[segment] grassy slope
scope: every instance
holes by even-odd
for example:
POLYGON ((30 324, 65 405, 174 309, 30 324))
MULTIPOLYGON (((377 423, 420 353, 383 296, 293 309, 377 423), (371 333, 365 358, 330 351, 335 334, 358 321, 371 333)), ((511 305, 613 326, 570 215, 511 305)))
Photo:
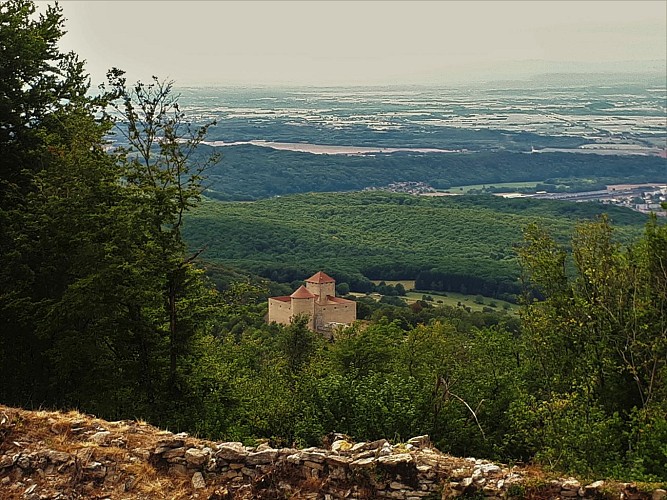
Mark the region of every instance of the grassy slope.
POLYGON ((493 197, 428 198, 382 193, 321 193, 296 195, 245 203, 226 203, 207 200, 188 218, 185 235, 192 248, 208 247, 204 259, 260 272, 281 267, 302 268, 304 273, 323 268, 332 271, 360 272, 371 279, 413 279, 420 270, 435 268, 464 272, 480 276, 516 276, 518 270, 513 246, 522 240, 522 227, 535 222, 566 242, 576 222, 607 211, 619 230, 619 236, 626 237, 639 232, 646 219, 643 215, 614 207, 527 199, 509 200, 493 197))

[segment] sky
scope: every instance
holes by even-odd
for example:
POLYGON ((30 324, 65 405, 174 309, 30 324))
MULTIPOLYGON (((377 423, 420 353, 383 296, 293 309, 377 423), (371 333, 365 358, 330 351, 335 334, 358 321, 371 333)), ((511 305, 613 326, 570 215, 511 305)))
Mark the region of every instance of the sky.
POLYGON ((65 0, 60 2, 67 20, 61 47, 77 52, 86 61, 93 83, 102 82, 107 69, 115 66, 125 70, 130 81, 149 79, 152 75, 175 80, 178 85, 352 85, 445 84, 529 78, 533 74, 575 72, 667 72, 667 1, 654 1, 394 1, 177 1, 79 1, 65 0))

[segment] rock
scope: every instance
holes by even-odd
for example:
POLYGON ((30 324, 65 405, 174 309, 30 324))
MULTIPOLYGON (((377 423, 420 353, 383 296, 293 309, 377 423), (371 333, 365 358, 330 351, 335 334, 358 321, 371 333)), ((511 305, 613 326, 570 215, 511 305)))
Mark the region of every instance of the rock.
POLYGON ((461 490, 465 490, 473 486, 473 479, 469 477, 468 477, 466 478, 465 478, 460 482, 459 487, 461 490))
POLYGON ((206 452, 197 448, 191 448, 186 450, 184 456, 187 463, 193 466, 198 467, 202 465, 207 462, 209 458, 209 454, 206 452))
POLYGON ((14 459, 8 455, 4 455, 0 457, 0 469, 10 467, 14 465, 14 459))
POLYGON ((241 475, 240 471, 230 470, 218 476, 223 480, 232 480, 237 478, 241 476, 241 475))
POLYGON ((366 442, 360 442, 355 444, 351 447, 350 451, 354 452, 361 451, 366 444, 366 442))
POLYGON ((371 442, 359 443, 363 445, 355 450, 356 444, 352 449, 352 451, 359 451, 376 450, 380 449, 386 445, 390 445, 386 439, 381 439, 371 442))
POLYGON ((110 443, 111 446, 119 448, 124 448, 126 445, 126 441, 123 437, 119 437, 111 440, 110 443))
POLYGON ((403 490, 408 489, 408 486, 396 481, 393 481, 389 483, 389 488, 393 490, 403 490))
POLYGON ((100 431, 95 433, 89 437, 89 440, 101 446, 105 445, 110 439, 111 433, 108 431, 100 431))
POLYGON ((403 464, 413 463, 413 457, 408 453, 402 453, 398 454, 379 457, 377 460, 378 463, 389 466, 395 466, 403 464))
POLYGON ((248 454, 246 458, 246 463, 249 465, 261 465, 273 463, 276 459, 278 455, 278 450, 269 448, 263 450, 248 454))
POLYGON ((17 456, 19 457, 15 459, 15 463, 22 469, 26 469, 30 468, 30 461, 28 457, 26 456, 17 456))
POLYGON ((651 499, 652 500, 661 500, 667 497, 667 491, 663 489, 655 489, 653 493, 651 499))
POLYGON ((342 467, 346 466, 353 461, 348 457, 331 455, 326 457, 326 463, 331 466, 342 467))
POLYGON ((245 476, 253 478, 254 477, 258 475, 258 472, 253 468, 244 467, 241 469, 241 473, 245 476))
POLYGON ((498 465, 492 464, 484 464, 479 466, 479 470, 485 475, 488 475, 493 476, 502 474, 502 470, 498 465))
POLYGON ((309 461, 317 463, 323 463, 327 455, 323 450, 319 451, 306 452, 305 450, 300 454, 301 460, 305 461, 309 461))
POLYGON ((179 448, 184 446, 184 440, 174 437, 170 437, 168 438, 164 438, 159 440, 156 444, 156 448, 179 448))
POLYGON ((60 452, 52 450, 49 450, 45 453, 45 457, 52 463, 56 465, 70 461, 73 457, 69 454, 64 452, 60 452))
POLYGON ((408 439, 407 443, 412 445, 416 448, 427 448, 431 445, 430 441, 430 437, 427 435, 421 435, 408 439))
POLYGON ((202 489, 206 487, 206 484, 203 476, 201 472, 195 472, 192 477, 191 481, 194 489, 202 489))
POLYGON ((93 478, 100 479, 105 477, 107 473, 107 468, 99 462, 91 462, 83 468, 85 472, 88 476, 93 478))
POLYGON ((356 460, 357 459, 367 458, 372 457, 376 457, 376 450, 368 450, 358 453, 356 453, 353 458, 356 460))
POLYGON ((216 446, 217 450, 216 452, 216 456, 224 460, 233 461, 243 461, 247 455, 246 451, 241 442, 228 442, 224 443, 221 443, 216 446))
POLYGON ((343 452, 351 450, 353 444, 343 439, 339 439, 339 440, 334 441, 331 446, 331 450, 335 452, 343 451, 341 452, 343 452))
POLYGON ((371 457, 367 458, 364 458, 355 460, 350 463, 350 467, 355 468, 367 468, 372 466, 375 461, 375 457, 371 457))
POLYGON ((165 459, 170 459, 178 457, 184 457, 186 451, 185 447, 181 447, 179 448, 169 449, 169 450, 162 453, 162 457, 165 459))
POLYGON ((583 488, 584 495, 582 495, 588 497, 592 496, 595 496, 598 491, 605 485, 605 481, 599 480, 587 485, 583 488))
POLYGON ((376 453, 377 456, 387 456, 392 454, 392 448, 390 444, 386 442, 386 444, 381 447, 383 448, 378 449, 376 453))
POLYGON ((564 481, 560 484, 561 489, 564 490, 570 491, 575 490, 573 491, 578 491, 580 487, 580 482, 572 478, 571 478, 564 481))
POLYGON ((320 471, 324 471, 324 465, 319 463, 308 461, 304 461, 303 464, 306 467, 320 471))

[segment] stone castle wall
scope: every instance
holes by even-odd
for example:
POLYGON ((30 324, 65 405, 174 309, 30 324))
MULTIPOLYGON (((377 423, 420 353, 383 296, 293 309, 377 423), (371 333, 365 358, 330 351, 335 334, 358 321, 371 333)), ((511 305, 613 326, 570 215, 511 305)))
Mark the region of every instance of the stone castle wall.
POLYGON ((250 498, 353 499, 383 498, 407 500, 464 498, 532 498, 551 499, 584 498, 590 499, 661 500, 667 493, 663 490, 642 493, 631 483, 606 484, 603 480, 585 484, 571 477, 537 481, 524 469, 499 465, 483 460, 451 457, 433 449, 427 436, 416 437, 403 444, 392 445, 384 439, 372 442, 353 443, 342 438, 334 441, 329 449, 311 448, 298 450, 290 448, 274 449, 267 445, 250 448, 236 442, 219 443, 211 447, 188 448, 187 441, 177 435, 160 443, 150 454, 154 463, 169 468, 173 474, 191 476, 193 485, 224 479, 228 484, 221 492, 228 498, 249 498, 237 494, 250 493, 250 498))
POLYGON ((285 302, 271 298, 268 298, 268 313, 269 321, 274 322, 281 324, 289 324, 291 320, 292 311, 291 310, 291 302, 285 302))
POLYGON ((316 314, 320 311, 326 323, 330 322, 350 324, 356 320, 356 302, 348 303, 342 303, 328 302, 327 304, 321 306, 316 303, 315 306, 316 310, 316 314))
POLYGON ((364 499, 385 498, 405 500, 463 498, 565 499, 572 498, 643 500, 662 500, 667 494, 664 489, 639 490, 635 484, 597 481, 587 483, 571 478, 550 477, 535 467, 506 466, 472 458, 458 458, 441 453, 432 446, 427 436, 419 436, 394 446, 385 440, 356 443, 340 434, 329 435, 326 448, 273 448, 266 444, 249 448, 238 442, 216 443, 156 429, 142 422, 126 421, 109 422, 75 412, 33 412, 0 406, 0 499, 53 500, 67 498, 196 498, 213 500, 288 499, 364 499))

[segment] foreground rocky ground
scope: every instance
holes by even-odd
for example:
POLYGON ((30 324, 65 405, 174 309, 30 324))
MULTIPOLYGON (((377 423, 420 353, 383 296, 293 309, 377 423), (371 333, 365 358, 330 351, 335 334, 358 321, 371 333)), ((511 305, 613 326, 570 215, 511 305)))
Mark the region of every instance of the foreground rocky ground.
POLYGON ((654 488, 643 490, 632 484, 599 481, 588 483, 571 478, 550 478, 537 468, 509 467, 471 458, 462 459, 443 454, 432 448, 427 436, 416 437, 405 443, 392 445, 385 440, 356 444, 340 435, 334 435, 328 448, 274 449, 265 444, 248 448, 239 443, 217 443, 160 430, 142 422, 132 421, 109 422, 76 412, 27 411, 0 405, 0 499, 63 499, 190 498, 213 499, 282 499, 392 498, 408 500, 453 498, 613 498, 658 500, 666 496, 665 490, 654 488))

